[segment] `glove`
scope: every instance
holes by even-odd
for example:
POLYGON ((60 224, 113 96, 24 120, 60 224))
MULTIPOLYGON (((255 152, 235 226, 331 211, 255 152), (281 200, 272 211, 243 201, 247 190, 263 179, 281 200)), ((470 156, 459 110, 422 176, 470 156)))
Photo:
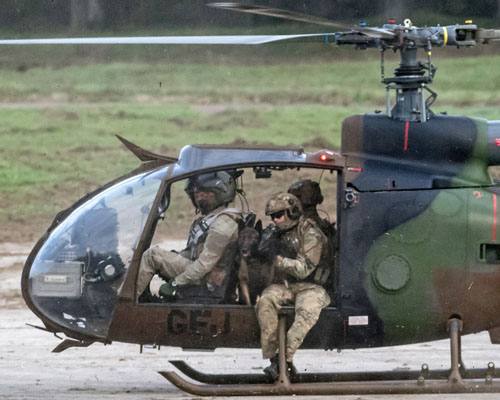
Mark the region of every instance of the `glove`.
POLYGON ((279 246, 278 250, 277 248, 276 254, 285 258, 296 259, 297 257, 297 253, 296 251, 285 246, 279 246))
POLYGON ((168 298, 175 297, 178 287, 178 285, 174 278, 172 278, 166 283, 161 285, 159 289, 159 293, 161 297, 168 298))
POLYGON ((258 248, 258 255, 261 262, 268 264, 272 263, 277 253, 279 245, 279 232, 276 227, 271 225, 267 227, 263 230, 260 242, 258 248))

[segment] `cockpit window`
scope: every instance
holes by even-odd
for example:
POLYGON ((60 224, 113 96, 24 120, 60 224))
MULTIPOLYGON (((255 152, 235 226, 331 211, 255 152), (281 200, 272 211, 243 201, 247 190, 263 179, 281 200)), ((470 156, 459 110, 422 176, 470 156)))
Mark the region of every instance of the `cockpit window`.
POLYGON ((161 182, 166 172, 166 167, 131 177, 107 189, 72 212, 50 235, 36 256, 29 273, 30 295, 36 307, 51 319, 62 325, 89 335, 105 337, 109 326, 119 291, 128 267, 161 182))
MULTIPOLYGON (((258 220, 265 227, 271 223, 270 215, 266 215, 266 204, 273 194, 294 189, 298 197, 302 192, 306 207, 304 214, 311 213, 312 204, 321 227, 334 233, 337 214, 337 174, 334 170, 288 167, 279 164, 204 173, 171 183, 167 188, 169 202, 164 212, 164 219, 156 225, 151 246, 143 254, 136 283, 136 294, 139 303, 248 304, 242 292, 241 279, 250 280, 250 303, 254 304, 256 296, 262 291, 268 281, 257 272, 259 261, 253 256, 250 276, 241 273, 241 252, 250 250, 248 246, 257 239, 250 237, 243 239, 242 230, 249 225, 253 228, 258 220), (217 239, 211 239, 212 228, 217 239)), ((325 252, 324 256, 333 259, 335 255, 325 252)), ((335 246, 333 238, 329 244, 335 246)), ((332 277, 326 285, 333 281, 333 271, 332 277)))

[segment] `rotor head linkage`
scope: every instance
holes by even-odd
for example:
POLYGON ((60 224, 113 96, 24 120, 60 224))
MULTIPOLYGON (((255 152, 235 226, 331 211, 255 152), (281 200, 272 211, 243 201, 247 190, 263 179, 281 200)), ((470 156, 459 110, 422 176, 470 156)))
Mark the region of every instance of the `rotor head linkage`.
POLYGON ((387 115, 391 118, 406 121, 413 121, 426 122, 429 117, 433 114, 429 107, 438 95, 426 87, 427 84, 431 83, 436 70, 430 62, 430 51, 428 51, 428 61, 426 65, 417 59, 417 47, 399 49, 401 57, 399 67, 395 69, 393 77, 386 78, 382 77, 382 81, 386 86, 386 91, 387 115), (396 91, 396 98, 394 107, 391 110, 391 90, 396 91), (432 94, 426 101, 424 90, 427 90, 432 94))

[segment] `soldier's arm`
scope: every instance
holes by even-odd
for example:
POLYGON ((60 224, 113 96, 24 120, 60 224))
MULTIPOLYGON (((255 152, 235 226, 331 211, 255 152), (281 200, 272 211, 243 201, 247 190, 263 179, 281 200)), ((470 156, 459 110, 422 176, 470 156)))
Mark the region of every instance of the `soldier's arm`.
POLYGON ((205 243, 198 259, 189 264, 184 272, 176 277, 175 280, 180 286, 192 283, 196 284, 208 273, 214 268, 217 264, 225 249, 228 245, 237 240, 238 224, 232 218, 225 215, 220 215, 210 226, 205 243))
POLYGON ((275 260, 275 267, 296 278, 301 280, 307 278, 316 268, 319 264, 323 247, 325 244, 323 236, 317 227, 311 225, 305 232, 302 246, 299 251, 295 259, 285 257, 278 255, 275 260))

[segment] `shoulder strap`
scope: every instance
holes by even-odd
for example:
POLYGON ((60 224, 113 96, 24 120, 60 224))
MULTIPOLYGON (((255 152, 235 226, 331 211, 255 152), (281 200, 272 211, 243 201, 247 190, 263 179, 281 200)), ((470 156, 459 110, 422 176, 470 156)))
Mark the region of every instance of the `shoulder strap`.
POLYGON ((226 215, 238 223, 243 219, 243 215, 242 211, 235 208, 227 208, 217 213, 207 216, 201 219, 201 220, 192 231, 188 240, 188 246, 192 244, 197 242, 201 236, 207 232, 211 225, 216 219, 219 215, 226 215), (238 213, 238 216, 233 215, 238 213))
POLYGON ((192 258, 195 250, 196 245, 200 239, 209 229, 212 223, 221 215, 226 215, 238 223, 238 227, 240 227, 240 223, 239 221, 243 220, 242 211, 235 208, 227 208, 217 213, 209 215, 203 218, 196 224, 194 226, 190 233, 187 244, 187 248, 190 248, 191 253, 190 258, 192 258), (238 214, 238 217, 234 215, 234 214, 238 214))
POLYGON ((202 235, 204 235, 208 230, 210 226, 219 214, 219 213, 207 216, 203 218, 197 223, 194 224, 193 228, 190 232, 189 239, 188 237, 187 248, 191 248, 191 252, 192 252, 196 244, 202 235))
POLYGON ((245 225, 245 218, 244 214, 246 214, 241 210, 234 208, 226 208, 214 216, 218 217, 220 215, 226 215, 238 224, 238 229, 241 230, 245 225))

